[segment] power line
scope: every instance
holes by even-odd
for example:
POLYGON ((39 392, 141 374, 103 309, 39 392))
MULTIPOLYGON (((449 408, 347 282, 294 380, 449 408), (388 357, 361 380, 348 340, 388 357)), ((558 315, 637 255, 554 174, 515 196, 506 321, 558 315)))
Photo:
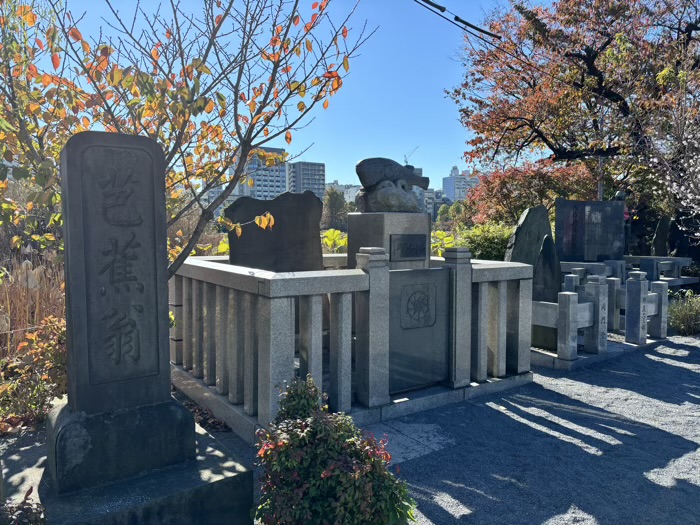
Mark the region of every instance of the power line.
POLYGON ((527 66, 557 81, 570 87, 576 87, 570 82, 560 78, 532 63, 501 47, 469 29, 469 27, 473 27, 477 30, 500 40, 501 37, 482 29, 467 22, 444 7, 429 0, 412 0, 417 4, 454 25, 468 34, 480 40, 486 44, 498 50, 527 66), (453 15, 456 19, 452 20, 442 14, 442 12, 447 12, 453 15), (440 11, 440 12, 431 9, 428 5, 440 11), (454 20, 466 25, 457 24, 454 20))

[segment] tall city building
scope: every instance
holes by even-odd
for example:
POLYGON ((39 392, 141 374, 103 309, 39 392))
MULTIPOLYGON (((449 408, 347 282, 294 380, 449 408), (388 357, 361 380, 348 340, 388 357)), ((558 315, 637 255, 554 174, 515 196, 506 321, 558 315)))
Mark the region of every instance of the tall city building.
POLYGON ((307 190, 311 191, 322 200, 326 189, 325 178, 325 163, 300 161, 286 164, 287 191, 298 193, 302 193, 307 190))
POLYGON ((450 176, 443 178, 443 190, 444 196, 453 202, 461 201, 465 200, 468 190, 478 184, 478 177, 468 174, 468 172, 464 171, 460 174, 457 167, 453 166, 450 173, 450 176))
POLYGON ((286 163, 281 159, 286 150, 278 148, 268 148, 264 147, 260 149, 267 153, 273 153, 281 156, 278 162, 272 166, 268 166, 265 159, 257 155, 252 156, 248 164, 247 173, 254 181, 254 185, 252 189, 252 196, 258 199, 267 200, 273 199, 287 190, 287 182, 286 163))

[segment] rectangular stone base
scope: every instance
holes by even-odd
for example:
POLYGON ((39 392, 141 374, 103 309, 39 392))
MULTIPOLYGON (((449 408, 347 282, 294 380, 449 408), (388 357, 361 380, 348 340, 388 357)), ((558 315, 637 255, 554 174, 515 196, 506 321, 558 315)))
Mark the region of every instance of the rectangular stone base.
POLYGON ((375 212, 371 213, 348 213, 348 249, 347 266, 350 270, 356 268, 356 255, 361 247, 374 247, 383 248, 389 256, 389 266, 390 270, 409 269, 426 269, 430 268, 431 224, 431 217, 428 213, 375 212), (422 251, 423 241, 426 248, 422 251))
POLYGON ((172 399, 166 402, 119 410, 101 414, 89 414, 74 410, 67 404, 59 404, 51 410, 47 422, 47 444, 48 456, 47 469, 52 479, 52 483, 59 494, 93 487, 103 483, 129 478, 150 471, 194 459, 195 455, 195 428, 193 416, 188 410, 172 399))
POLYGON ((235 525, 252 524, 251 513, 253 502, 253 473, 229 457, 229 453, 198 426, 196 435, 197 459, 155 471, 148 474, 65 495, 57 495, 45 471, 39 488, 40 501, 44 505, 47 521, 53 525, 122 525, 127 524, 150 525, 209 525, 220 524, 235 525))

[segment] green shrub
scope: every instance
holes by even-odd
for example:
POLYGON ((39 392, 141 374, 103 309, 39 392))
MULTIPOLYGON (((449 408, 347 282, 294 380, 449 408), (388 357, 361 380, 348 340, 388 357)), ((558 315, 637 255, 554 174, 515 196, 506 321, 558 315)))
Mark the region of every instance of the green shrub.
POLYGON ((690 290, 682 291, 671 295, 672 300, 669 306, 669 326, 681 335, 692 335, 700 332, 700 296, 696 295, 690 290))
POLYGON ((346 233, 336 229, 329 229, 321 232, 322 248, 325 253, 346 253, 348 241, 346 233))
POLYGON ((390 455, 385 449, 386 441, 363 435, 349 416, 341 413, 328 414, 326 406, 320 404, 321 394, 310 377, 305 380, 294 380, 281 401, 280 415, 269 430, 262 429, 259 433, 258 456, 263 472, 260 504, 255 516, 263 524, 319 524, 341 523, 345 525, 380 524, 384 525, 403 524, 413 520, 414 501, 409 497, 405 483, 395 478, 388 470, 390 455))
POLYGON ((0 434, 8 426, 14 426, 18 424, 34 424, 40 422, 46 417, 52 398, 66 393, 66 331, 65 320, 49 317, 44 319, 36 332, 26 334, 25 339, 11 355, 0 360, 0 434))
POLYGON ((504 260, 506 250, 509 239, 513 232, 513 227, 495 223, 487 223, 483 224, 478 224, 471 228, 460 230, 457 234, 457 245, 468 247, 474 259, 495 260, 500 261, 504 260))

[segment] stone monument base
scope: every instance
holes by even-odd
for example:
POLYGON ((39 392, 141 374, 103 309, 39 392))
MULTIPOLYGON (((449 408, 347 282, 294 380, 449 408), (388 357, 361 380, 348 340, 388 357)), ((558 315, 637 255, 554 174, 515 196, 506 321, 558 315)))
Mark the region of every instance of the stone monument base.
POLYGON ((142 525, 207 525, 218 524, 237 525, 252 524, 251 513, 253 502, 253 473, 229 457, 229 453, 201 428, 197 427, 196 441, 197 459, 150 472, 142 476, 131 478, 68 494, 57 495, 46 470, 43 475, 39 491, 40 500, 44 507, 48 523, 55 525, 120 525, 131 523, 142 525))
POLYGON ((556 352, 558 347, 558 333, 556 328, 533 325, 532 330, 532 334, 531 345, 534 347, 556 352))
POLYGON ((389 212, 371 212, 367 213, 348 213, 348 268, 353 270, 356 266, 356 255, 361 247, 382 247, 389 256, 389 266, 390 270, 407 269, 426 269, 430 268, 431 216, 426 213, 389 212))
POLYGON ((195 426, 192 414, 179 403, 172 399, 166 402, 92 415, 75 411, 66 404, 59 405, 52 409, 47 420, 47 440, 48 458, 47 469, 56 492, 61 494, 135 476, 156 469, 195 459, 195 426))

